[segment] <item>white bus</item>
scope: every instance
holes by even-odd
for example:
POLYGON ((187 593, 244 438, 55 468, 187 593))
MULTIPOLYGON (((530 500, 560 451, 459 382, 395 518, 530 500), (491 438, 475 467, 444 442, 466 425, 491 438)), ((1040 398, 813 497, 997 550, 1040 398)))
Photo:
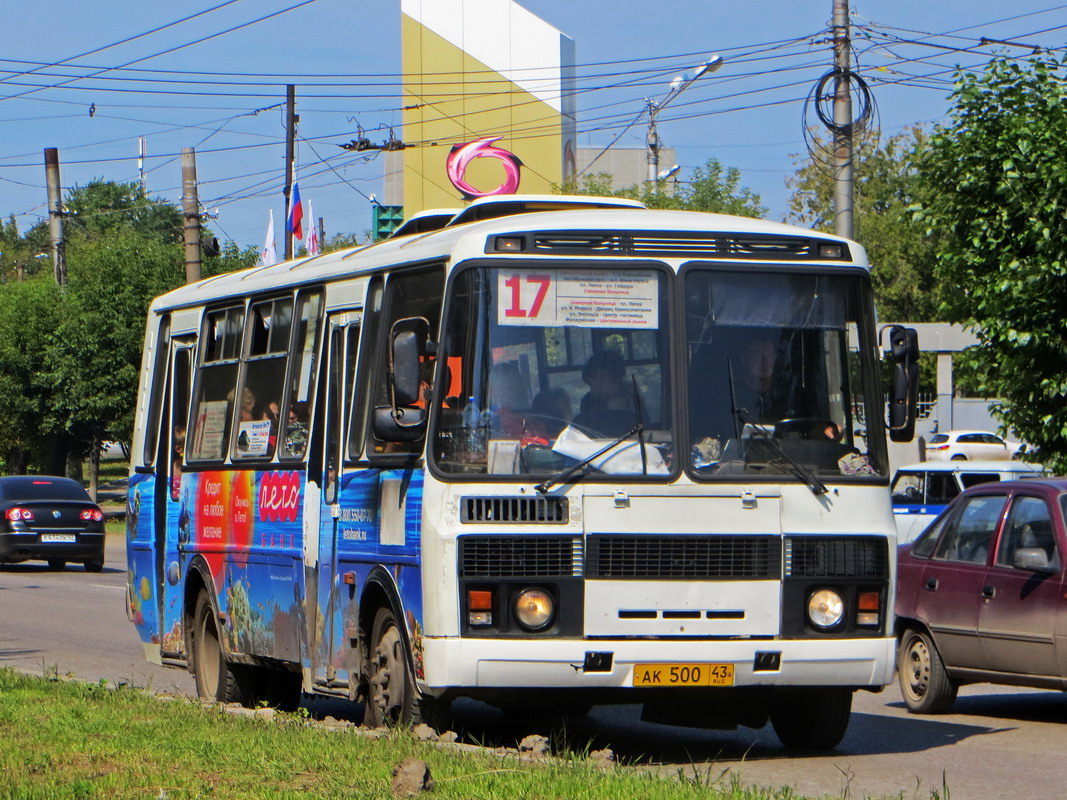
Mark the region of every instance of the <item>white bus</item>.
MULTIPOLYGON (((581 713, 593 704, 641 703, 647 720, 710 727, 771 724, 787 747, 833 748, 845 733, 854 689, 879 690, 893 678, 895 534, 890 495, 880 356, 865 251, 852 241, 756 219, 648 209, 625 200, 518 196, 477 201, 438 228, 367 246, 206 279, 155 299, 148 314, 129 492, 129 611, 150 660, 191 670, 201 697, 225 701, 293 703, 300 691, 364 700, 369 724, 441 723, 452 699, 465 696, 508 708, 581 713)), ((917 349, 909 330, 893 329, 897 376, 890 405, 894 438, 910 437, 917 349)))

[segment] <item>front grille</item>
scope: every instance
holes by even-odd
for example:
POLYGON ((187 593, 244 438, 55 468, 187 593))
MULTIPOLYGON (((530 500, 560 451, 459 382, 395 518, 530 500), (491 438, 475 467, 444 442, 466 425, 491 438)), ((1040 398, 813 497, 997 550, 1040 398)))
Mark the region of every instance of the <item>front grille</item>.
POLYGON ((567 524, 569 517, 568 497, 469 497, 461 497, 460 508, 460 521, 464 524, 489 523, 540 524, 567 524))
POLYGON ((817 578, 860 578, 883 579, 888 578, 888 543, 884 537, 866 536, 843 537, 803 536, 792 536, 785 539, 784 569, 786 577, 817 578))
POLYGON ((582 542, 580 537, 534 536, 464 536, 459 538, 459 577, 465 578, 487 579, 492 578, 546 578, 580 576, 582 572, 582 542))
POLYGON ((594 535, 587 539, 587 577, 609 579, 717 579, 721 580, 776 579, 780 576, 780 539, 769 536, 734 536, 672 535, 656 536, 634 535, 594 535))
MULTIPOLYGON (((636 231, 632 232, 591 232, 545 231, 530 235, 531 251, 539 253, 561 255, 588 254, 675 257, 713 257, 777 259, 804 261, 825 258, 819 251, 818 245, 821 240, 803 237, 687 232, 636 231)), ((842 245, 841 260, 848 260, 850 255, 846 246, 842 245)))

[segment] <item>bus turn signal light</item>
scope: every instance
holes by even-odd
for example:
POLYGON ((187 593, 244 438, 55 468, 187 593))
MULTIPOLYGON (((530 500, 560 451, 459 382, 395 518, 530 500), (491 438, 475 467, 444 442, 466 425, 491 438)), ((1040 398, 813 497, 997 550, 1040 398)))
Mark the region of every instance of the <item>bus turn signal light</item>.
POLYGON ((857 599, 857 624, 864 626, 878 626, 880 619, 880 593, 876 591, 861 592, 857 599))
POLYGON ((467 590, 468 623, 472 626, 483 626, 492 625, 493 592, 489 590, 467 590))

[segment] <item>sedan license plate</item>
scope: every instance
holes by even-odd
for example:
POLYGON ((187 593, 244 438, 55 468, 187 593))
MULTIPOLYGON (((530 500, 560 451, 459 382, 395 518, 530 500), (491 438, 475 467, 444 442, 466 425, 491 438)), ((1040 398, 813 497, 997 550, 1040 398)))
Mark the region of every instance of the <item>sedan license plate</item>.
POLYGON ((76 534, 45 533, 40 534, 41 543, 74 543, 76 540, 76 534))
POLYGON ((687 664, 654 663, 650 664, 635 664, 634 669, 633 687, 685 686, 732 686, 734 682, 734 665, 705 663, 687 664))

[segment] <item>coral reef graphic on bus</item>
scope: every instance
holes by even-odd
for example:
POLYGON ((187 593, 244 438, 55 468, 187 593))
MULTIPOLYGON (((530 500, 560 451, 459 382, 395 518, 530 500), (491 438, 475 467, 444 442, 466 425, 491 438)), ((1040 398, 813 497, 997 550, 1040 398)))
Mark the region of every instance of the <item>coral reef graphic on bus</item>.
POLYGON ((497 136, 480 139, 465 144, 453 145, 446 160, 446 170, 449 180, 463 195, 468 200, 502 194, 513 194, 517 192, 520 184, 520 170, 522 163, 518 156, 505 149, 493 146, 493 143, 504 137, 497 136), (490 191, 480 191, 465 181, 465 174, 468 166, 475 158, 493 158, 501 161, 505 172, 505 180, 497 187, 490 191))

